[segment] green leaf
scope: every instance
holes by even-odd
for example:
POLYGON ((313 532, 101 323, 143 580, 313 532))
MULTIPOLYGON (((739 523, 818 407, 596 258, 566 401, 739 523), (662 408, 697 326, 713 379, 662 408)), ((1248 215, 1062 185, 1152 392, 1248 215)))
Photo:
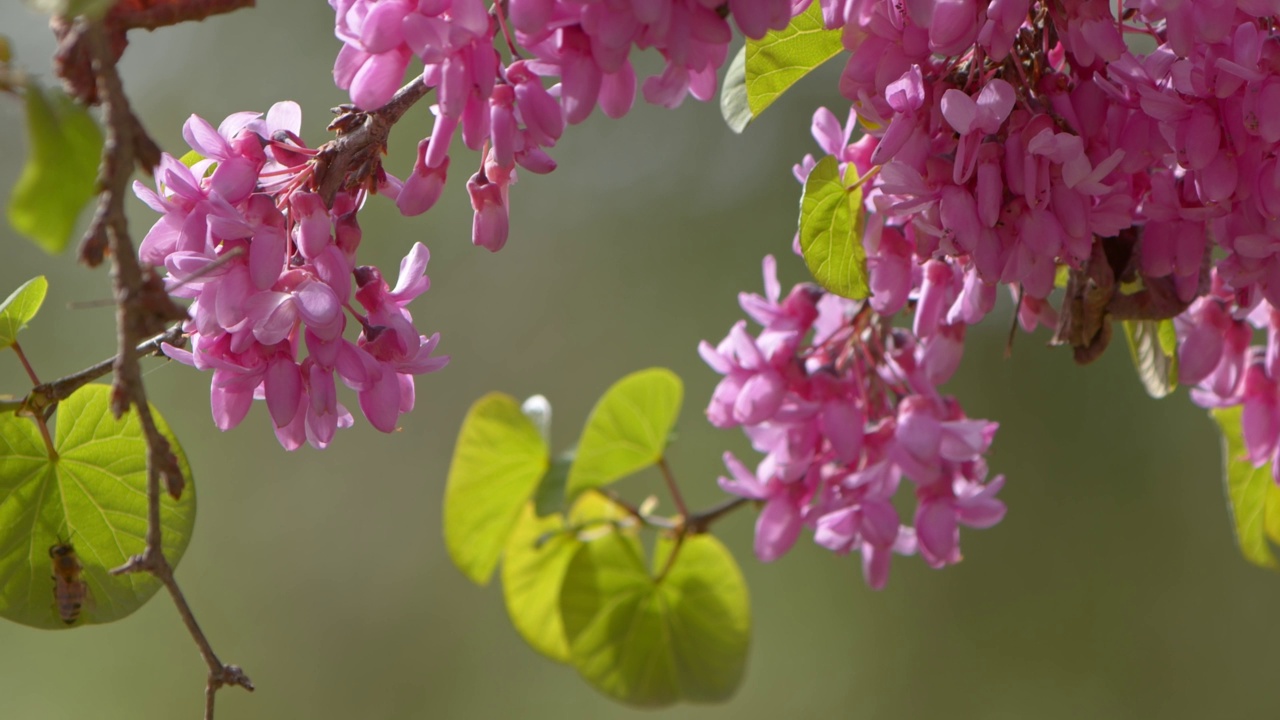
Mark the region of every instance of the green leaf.
POLYGON ((754 117, 750 107, 746 82, 746 48, 744 45, 734 57, 729 64, 723 81, 720 100, 720 109, 728 127, 735 133, 741 133, 754 117))
POLYGON ((558 606, 559 590, 570 561, 581 544, 572 533, 566 532, 564 517, 558 513, 540 518, 535 515, 532 503, 526 503, 505 548, 501 571, 504 599, 511 622, 524 640, 536 651, 558 662, 568 662, 569 653, 558 606))
POLYGON ((618 521, 627 516, 624 510, 597 493, 586 493, 577 501, 571 514, 571 527, 560 513, 542 517, 535 516, 532 503, 526 504, 505 549, 501 572, 505 604, 513 626, 533 649, 555 661, 568 663, 569 650, 560 613, 559 600, 561 587, 570 562, 583 543, 574 528, 592 528, 600 522, 618 521))
POLYGON ((679 553, 660 581, 648 573, 640 544, 635 538, 614 532, 580 547, 569 565, 559 599, 572 664, 598 690, 625 703, 642 707, 662 707, 683 699, 694 702, 719 702, 729 698, 741 682, 749 643, 750 617, 746 585, 732 556, 712 535, 688 536, 677 550, 671 539, 661 538, 655 550, 655 567, 660 573, 672 551, 679 553))
POLYGON ((38 312, 46 295, 48 285, 45 276, 37 276, 17 288, 0 306, 0 349, 8 348, 16 342, 17 335, 38 312))
MULTIPOLYGON (((67 627, 54 604, 51 546, 70 541, 83 568, 82 578, 89 587, 89 598, 76 624, 97 624, 120 620, 138 609, 162 586, 156 578, 143 572, 112 577, 108 572, 143 551, 147 512, 146 445, 135 411, 116 421, 109 409, 111 388, 93 383, 82 388, 56 407, 54 437, 57 459, 51 460, 34 421, 12 415, 0 416, 0 616, 33 627, 52 629, 67 627)), ((184 452, 161 417, 152 409, 157 425, 172 445, 188 485, 179 502, 163 493, 161 512, 163 548, 169 562, 176 566, 186 550, 195 521, 195 488, 184 452)))
POLYGON ((33 81, 26 85, 25 93, 27 124, 30 141, 30 154, 26 166, 12 192, 9 209, 9 221, 14 228, 51 254, 57 254, 66 248, 81 210, 97 193, 97 171, 103 144, 101 132, 88 111, 59 90, 45 90, 33 81))
POLYGON ((1159 322, 1158 327, 1157 336, 1161 350, 1173 359, 1173 369, 1176 382, 1177 356, 1177 337, 1175 325, 1172 319, 1166 319, 1159 322))
POLYGON ((1236 407, 1212 410, 1210 414, 1219 425, 1223 435, 1224 478, 1238 546, 1246 559, 1257 565, 1274 569, 1280 568, 1270 543, 1280 544, 1280 489, 1273 480, 1270 463, 1256 469, 1247 458, 1241 424, 1242 408, 1236 407))
POLYGON ((183 165, 189 168, 193 167, 197 163, 205 159, 197 150, 190 150, 179 159, 183 165))
POLYGON ((1065 289, 1068 284, 1071 270, 1070 266, 1063 264, 1056 266, 1054 282, 1054 287, 1060 289, 1065 289))
POLYGON ((860 212, 862 199, 861 188, 849 189, 856 181, 856 170, 852 164, 848 164, 846 173, 854 175, 841 180, 838 160, 833 156, 826 156, 819 161, 807 178, 802 196, 799 229, 801 249, 810 272, 821 286, 834 293, 850 299, 860 299, 870 296, 866 256, 862 241, 860 212))
POLYGON ((549 451, 538 429, 521 411, 520 403, 508 395, 492 392, 472 405, 459 433, 446 485, 443 522, 446 545, 455 565, 474 582, 481 585, 487 584, 524 505, 531 497, 549 466, 549 451))
POLYGON ((650 368, 624 377, 606 391, 591 412, 576 449, 576 457, 569 471, 567 494, 571 500, 586 490, 603 486, 658 462, 662 458, 669 435, 680 411, 683 389, 679 377, 669 370, 662 368, 650 368))
POLYGON ((1176 336, 1172 320, 1125 320, 1123 324, 1134 366, 1148 394, 1157 399, 1165 397, 1177 387, 1178 368, 1176 350, 1176 336))
POLYGON ((537 516, 541 517, 562 512, 565 506, 565 493, 569 471, 574 459, 574 451, 569 451, 555 458, 546 472, 540 480, 534 495, 534 505, 537 516))
POLYGON ((784 92, 806 75, 844 50, 841 38, 842 30, 825 30, 820 3, 813 2, 805 12, 793 18, 788 27, 780 31, 771 31, 759 40, 747 40, 745 46, 745 82, 751 115, 756 118, 784 92))

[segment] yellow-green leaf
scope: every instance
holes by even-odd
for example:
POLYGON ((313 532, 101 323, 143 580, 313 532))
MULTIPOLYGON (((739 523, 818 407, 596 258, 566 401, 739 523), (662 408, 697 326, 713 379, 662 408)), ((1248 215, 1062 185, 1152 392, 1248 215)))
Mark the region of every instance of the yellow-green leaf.
POLYGON ((594 407, 583 430, 568 477, 566 494, 571 500, 586 490, 603 486, 658 462, 662 458, 669 435, 679 413, 682 401, 682 384, 678 376, 665 368, 652 368, 628 375, 610 387, 594 407))
POLYGON ((18 333, 34 318, 41 306, 46 295, 48 284, 44 276, 37 276, 17 288, 0 306, 0 349, 7 348, 16 342, 18 333))
POLYGON ((1274 482, 1270 463, 1256 468, 1247 458, 1241 422, 1243 411, 1238 407, 1211 410, 1211 414, 1223 433, 1224 480, 1237 542, 1241 552, 1247 560, 1259 566, 1280 570, 1271 542, 1280 544, 1280 489, 1274 482))
POLYGON ((492 392, 472 405, 459 433, 446 485, 443 522, 446 545, 455 566, 480 586, 488 583, 523 507, 533 494, 550 463, 549 451, 538 429, 521 411, 520 403, 508 395, 492 392))
POLYGON ((787 27, 779 31, 771 31, 759 40, 748 39, 745 44, 744 65, 744 80, 751 117, 757 117, 784 92, 806 75, 843 50, 841 29, 825 30, 820 2, 813 2, 805 12, 793 18, 787 27))
POLYGON ((861 205, 862 195, 860 186, 856 187, 856 170, 851 163, 846 167, 847 178, 841 178, 838 160, 833 156, 826 156, 816 164, 805 183, 799 220, 800 245, 806 264, 816 281, 827 290, 847 298, 860 299, 870 295, 866 256, 862 241, 861 205))
POLYGON ((513 626, 533 649, 557 662, 569 662, 569 651, 560 614, 559 595, 568 566, 582 542, 576 529, 581 528, 588 532, 598 524, 618 521, 625 517, 625 511, 596 492, 587 492, 575 504, 568 524, 560 513, 543 517, 536 516, 532 503, 527 503, 508 542, 503 558, 501 572, 505 604, 513 626))
POLYGON ((672 540, 662 537, 655 548, 654 575, 649 574, 639 541, 621 533, 612 533, 580 546, 567 570, 559 601, 573 665, 596 689, 620 701, 640 707, 662 707, 678 701, 719 702, 730 698, 742 680, 750 635, 750 614, 746 585, 732 556, 712 535, 688 536, 677 550, 672 540), (678 553, 665 575, 660 574, 673 550, 678 553))

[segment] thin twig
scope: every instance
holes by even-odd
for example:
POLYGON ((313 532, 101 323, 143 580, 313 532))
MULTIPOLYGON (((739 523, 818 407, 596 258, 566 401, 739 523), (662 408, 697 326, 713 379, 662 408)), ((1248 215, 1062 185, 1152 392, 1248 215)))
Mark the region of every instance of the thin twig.
POLYGON ((704 511, 695 513, 686 520, 685 527, 687 532, 691 534, 698 534, 707 532, 711 524, 752 501, 742 497, 735 497, 704 511))
POLYGON ((11 343, 10 347, 17 356, 34 386, 40 384, 39 378, 30 364, 21 348, 20 344, 16 340, 11 343))
MULTIPOLYGON (((106 127, 100 178, 102 196, 84 248, 105 237, 113 261, 112 276, 117 303, 118 351, 113 366, 115 374, 111 408, 118 418, 132 406, 136 411, 147 446, 147 476, 148 520, 144 551, 111 573, 149 572, 164 583, 209 669, 206 695, 226 684, 235 684, 252 691, 253 685, 238 667, 222 665, 196 621, 163 554, 160 505, 162 476, 174 497, 181 492, 183 479, 177 460, 166 438, 160 433, 147 400, 140 369, 138 345, 173 320, 185 318, 186 313, 172 303, 156 276, 141 267, 129 236, 123 201, 140 144, 136 135, 142 128, 129 107, 104 27, 100 22, 86 23, 80 20, 89 45, 106 127)), ((212 720, 212 701, 206 700, 206 720, 212 720)))
MULTIPOLYGON (((36 424, 41 434, 50 461, 58 459, 58 454, 48 426, 47 417, 29 404, 30 396, 17 401, 17 407, 12 411, 18 414, 30 417, 36 424)), ((38 384, 40 380, 22 350, 20 343, 15 340, 10 346, 19 359, 33 383, 38 384)))
POLYGON ((677 520, 644 512, 637 506, 631 503, 610 489, 596 488, 599 492, 633 518, 643 525, 664 530, 678 530, 680 526, 677 520))
MULTIPOLYGON (((53 381, 35 386, 25 401, 31 409, 42 412, 71 396, 74 392, 87 384, 107 375, 111 372, 117 360, 115 355, 80 371, 53 381)), ((160 346, 164 344, 179 345, 184 341, 181 326, 175 325, 164 332, 136 346, 135 351, 137 358, 163 354, 160 346)))
POLYGON ((664 456, 657 462, 678 511, 682 518, 687 518, 689 514, 687 507, 668 463, 664 456))
MULTIPOLYGON (((133 29, 153 30, 187 21, 200 21, 215 15, 253 6, 254 0, 185 0, 181 2, 134 1, 130 2, 112 2, 102 22, 112 63, 118 61, 128 45, 127 32, 133 29)), ((54 56, 54 69, 71 95, 86 104, 95 105, 100 102, 97 78, 92 66, 96 54, 91 42, 82 34, 83 24, 70 17, 55 15, 49 23, 59 46, 54 56)), ((159 159, 158 148, 152 163, 145 168, 148 173, 159 159)), ((147 147, 139 147, 140 158, 146 156, 147 147)))

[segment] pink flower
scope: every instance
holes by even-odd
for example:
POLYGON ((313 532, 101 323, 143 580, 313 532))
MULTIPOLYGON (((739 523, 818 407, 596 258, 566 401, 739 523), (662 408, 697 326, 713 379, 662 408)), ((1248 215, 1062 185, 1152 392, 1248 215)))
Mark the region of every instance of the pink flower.
POLYGON ((723 460, 735 479, 719 478, 719 484, 726 492, 750 499, 764 502, 764 506, 757 520, 756 529, 755 553, 762 562, 772 562, 786 553, 795 543, 802 527, 803 485, 796 483, 783 483, 775 476, 769 476, 761 481, 730 453, 726 452, 723 460))

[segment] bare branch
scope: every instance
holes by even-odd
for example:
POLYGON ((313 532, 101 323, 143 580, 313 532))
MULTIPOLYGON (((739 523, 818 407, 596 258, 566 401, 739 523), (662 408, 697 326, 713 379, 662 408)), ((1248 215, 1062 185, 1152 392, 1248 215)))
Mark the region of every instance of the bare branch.
POLYGON ((658 464, 666 484, 672 496, 677 509, 682 518, 687 518, 689 513, 687 507, 665 456, 659 459, 658 464))
MULTIPOLYGON (((253 686, 238 668, 223 665, 201 630, 179 588, 163 552, 160 511, 162 478, 171 496, 179 496, 184 482, 178 462, 167 439, 160 433, 148 403, 139 365, 140 343, 163 331, 168 323, 186 318, 186 312, 173 303, 156 273, 141 267, 129 235, 123 204, 139 147, 146 147, 138 138, 145 133, 129 106, 116 66, 106 27, 100 22, 89 23, 80 19, 76 30, 88 43, 98 96, 102 103, 106 131, 99 179, 101 192, 98 208, 82 249, 82 259, 92 265, 108 250, 113 260, 112 276, 117 308, 117 354, 112 364, 115 373, 111 407, 117 418, 134 407, 147 445, 147 477, 148 521, 143 554, 131 558, 123 567, 112 570, 113 574, 143 571, 153 574, 165 585, 210 671, 206 694, 226 684, 236 684, 251 690, 253 686)), ((207 713, 212 711, 212 700, 206 700, 207 713)))
MULTIPOLYGON (((127 32, 132 29, 153 30, 187 21, 200 21, 215 15, 253 6, 255 0, 190 0, 160 3, 149 0, 117 0, 103 18, 102 25, 113 65, 119 60, 128 45, 127 32)), ((92 66, 96 55, 83 31, 83 25, 70 18, 55 16, 50 24, 58 44, 54 57, 55 72, 61 78, 68 93, 87 105, 97 105, 100 101, 97 76, 92 66)), ((144 146, 138 149, 139 160, 149 155, 144 146)), ((154 161, 144 168, 148 173, 159 159, 158 150, 154 161)))
POLYGON ((691 534, 698 534, 707 532, 713 523, 741 507, 751 502, 748 498, 735 497, 704 511, 695 513, 688 518, 685 524, 686 531, 691 534))
MULTIPOLYGON (((85 385, 109 374, 117 361, 117 356, 112 356, 80 371, 53 381, 35 386, 25 401, 27 407, 42 412, 64 400, 85 385)), ((180 326, 175 325, 164 332, 138 345, 135 349, 136 357, 141 358, 151 355, 161 355, 161 344, 180 346, 185 340, 180 326)))

